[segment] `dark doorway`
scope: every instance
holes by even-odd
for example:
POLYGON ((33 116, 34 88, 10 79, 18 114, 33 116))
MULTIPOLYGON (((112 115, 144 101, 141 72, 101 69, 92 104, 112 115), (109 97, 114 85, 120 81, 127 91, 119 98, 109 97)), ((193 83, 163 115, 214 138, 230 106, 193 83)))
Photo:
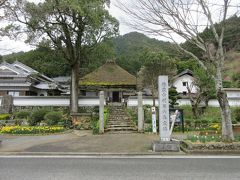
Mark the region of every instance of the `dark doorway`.
POLYGON ((113 102, 120 102, 119 99, 119 92, 113 92, 113 102))

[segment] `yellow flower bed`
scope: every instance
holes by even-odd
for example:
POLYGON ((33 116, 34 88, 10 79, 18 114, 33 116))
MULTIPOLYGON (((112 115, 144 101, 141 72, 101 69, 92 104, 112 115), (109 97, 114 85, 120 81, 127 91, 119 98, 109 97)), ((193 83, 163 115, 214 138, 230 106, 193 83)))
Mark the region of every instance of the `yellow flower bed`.
POLYGON ((44 126, 5 126, 0 129, 0 133, 7 134, 39 134, 50 133, 54 133, 63 132, 64 130, 64 128, 62 127, 44 126))

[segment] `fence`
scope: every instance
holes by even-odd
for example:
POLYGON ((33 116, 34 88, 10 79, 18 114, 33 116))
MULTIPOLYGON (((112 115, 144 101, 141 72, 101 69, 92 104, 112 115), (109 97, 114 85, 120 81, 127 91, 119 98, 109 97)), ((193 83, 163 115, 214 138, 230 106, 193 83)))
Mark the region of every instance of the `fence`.
MULTIPOLYGON (((54 96, 56 97, 50 96, 46 97, 40 96, 21 96, 17 97, 14 97, 14 98, 13 102, 14 106, 57 106, 64 107, 69 106, 70 102, 70 98, 67 96, 54 96)), ((79 101, 79 106, 99 106, 99 98, 97 97, 80 97, 78 103, 79 101)), ((229 98, 229 102, 230 106, 235 107, 240 106, 240 98, 229 98)), ((137 97, 133 96, 128 99, 127 106, 137 106, 138 102, 137 97)), ((191 105, 190 100, 188 99, 179 99, 178 101, 179 105, 191 105)), ((143 105, 152 105, 152 101, 151 97, 143 97, 143 105)), ((209 102, 209 106, 214 107, 219 107, 219 102, 215 99, 211 99, 209 102)), ((158 99, 156 99, 156 106, 158 106, 158 99)), ((1 98, 0 96, 0 104, 1 102, 2 96, 1 98)))

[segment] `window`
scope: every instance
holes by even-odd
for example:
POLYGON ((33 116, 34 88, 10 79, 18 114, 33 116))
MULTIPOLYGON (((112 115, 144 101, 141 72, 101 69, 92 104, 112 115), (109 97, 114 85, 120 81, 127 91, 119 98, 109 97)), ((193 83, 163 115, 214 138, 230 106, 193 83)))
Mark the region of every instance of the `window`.
POLYGON ((186 91, 183 91, 183 94, 184 96, 188 94, 187 93, 186 91))
POLYGON ((188 84, 188 82, 182 82, 183 86, 185 86, 185 88, 188 84))

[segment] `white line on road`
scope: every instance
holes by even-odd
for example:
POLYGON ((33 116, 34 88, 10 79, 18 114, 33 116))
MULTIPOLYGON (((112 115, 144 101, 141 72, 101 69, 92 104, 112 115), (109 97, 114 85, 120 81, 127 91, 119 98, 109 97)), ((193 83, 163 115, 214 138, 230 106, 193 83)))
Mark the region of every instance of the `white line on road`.
POLYGON ((239 159, 240 157, 239 155, 235 156, 231 155, 228 156, 224 155, 225 156, 217 155, 211 155, 207 156, 199 155, 200 156, 194 155, 185 156, 171 155, 173 156, 167 155, 123 155, 0 155, 0 158, 10 158, 8 159, 15 158, 34 158, 39 159, 43 158, 52 159, 82 159, 80 158, 87 159, 131 159, 239 159))

